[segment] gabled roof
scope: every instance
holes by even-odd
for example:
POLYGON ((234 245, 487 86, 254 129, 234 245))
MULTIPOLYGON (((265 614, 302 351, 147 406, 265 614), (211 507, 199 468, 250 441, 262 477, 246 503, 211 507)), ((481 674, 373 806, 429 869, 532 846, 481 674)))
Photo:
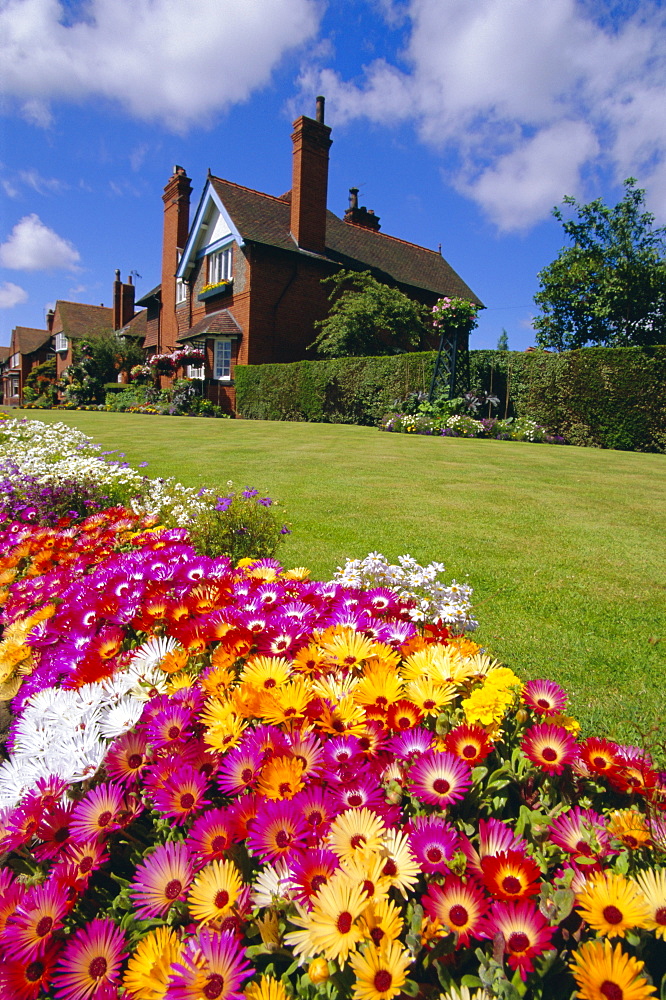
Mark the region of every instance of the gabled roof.
POLYGON ((24 355, 35 352, 45 345, 49 343, 52 335, 48 330, 17 326, 13 332, 13 340, 17 351, 24 355))
POLYGON ((102 330, 113 330, 113 308, 58 300, 56 304, 56 316, 60 317, 60 324, 58 328, 54 323, 53 334, 63 332, 67 338, 74 339, 92 335, 102 330))
POLYGON ((179 342, 200 338, 210 334, 238 337, 243 336, 240 326, 229 310, 223 309, 206 315, 185 333, 177 338, 179 342))
POLYGON ((12 349, 8 346, 0 346, 0 364, 6 362, 9 358, 12 349))
MULTIPOLYGON (((346 222, 327 210, 326 253, 323 259, 352 270, 371 270, 377 277, 440 295, 459 296, 482 305, 479 299, 439 253, 389 235, 346 222)), ((255 242, 293 252, 304 253, 297 245, 290 232, 290 192, 278 198, 210 175, 209 181, 244 241, 255 242)))

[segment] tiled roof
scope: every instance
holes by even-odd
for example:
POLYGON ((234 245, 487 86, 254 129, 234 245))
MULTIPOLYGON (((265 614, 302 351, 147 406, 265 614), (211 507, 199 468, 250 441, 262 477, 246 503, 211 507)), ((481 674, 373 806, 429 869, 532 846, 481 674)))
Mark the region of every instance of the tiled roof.
POLYGON ((93 336, 103 330, 113 330, 113 308, 59 300, 56 304, 56 312, 60 317, 61 325, 59 329, 54 325, 53 333, 63 332, 68 338, 81 338, 87 336, 93 336))
POLYGON ((9 357, 12 349, 8 346, 0 346, 0 363, 7 361, 9 357))
MULTIPOLYGON (((479 299, 439 253, 394 237, 346 222, 327 210, 326 251, 325 259, 348 269, 359 270, 370 269, 380 279, 390 279, 399 284, 435 293, 439 296, 448 295, 459 296, 481 304, 479 299)), ((290 233, 290 192, 278 198, 211 176, 211 182, 243 239, 301 253, 290 233)))
POLYGON ((224 309, 207 315, 186 332, 178 337, 179 342, 186 341, 211 334, 240 337, 242 330, 233 316, 228 310, 224 309))
POLYGON ((147 306, 151 299, 158 297, 161 291, 161 284, 159 284, 144 295, 140 299, 136 300, 136 305, 140 305, 147 306))
POLYGON ((125 335, 143 340, 146 336, 147 322, 147 310, 145 309, 135 315, 129 322, 120 332, 125 335))
POLYGON ((26 355, 34 352, 49 342, 52 336, 50 332, 44 329, 28 328, 17 326, 14 331, 14 341, 17 349, 21 354, 26 355))

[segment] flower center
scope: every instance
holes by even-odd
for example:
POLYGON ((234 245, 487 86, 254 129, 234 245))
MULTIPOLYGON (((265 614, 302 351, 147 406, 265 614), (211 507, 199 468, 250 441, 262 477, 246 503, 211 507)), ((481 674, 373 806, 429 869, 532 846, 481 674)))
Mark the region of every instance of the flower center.
POLYGON ((343 911, 339 916, 336 923, 337 929, 341 934, 346 934, 350 931, 353 921, 352 915, 347 911, 343 911))
POLYGON ((139 768, 143 762, 143 755, 138 753, 134 753, 129 756, 127 763, 130 769, 135 770, 139 768))
MULTIPOLYGON (((405 730, 411 728, 411 719, 406 716, 402 716, 397 720, 398 728, 405 730)), ((376 974, 380 975, 381 973, 376 974)), ((388 973, 385 974, 389 975, 388 973)))
POLYGON ((265 689, 271 689, 275 687, 276 683, 275 679, 271 678, 268 678, 264 683, 264 685, 263 685, 265 689))
POLYGON ((367 879, 362 884, 361 888, 366 892, 369 897, 373 896, 375 892, 375 885, 371 880, 367 879))
POLYGON ((69 834, 69 827, 62 827, 55 832, 53 839, 55 843, 63 843, 68 838, 69 834))
POLYGON ((326 884, 328 880, 326 876, 321 874, 318 874, 313 877, 310 882, 311 888, 314 893, 318 892, 321 887, 326 884))
POLYGON ((350 845, 353 849, 357 849, 366 843, 366 838, 361 834, 357 834, 352 837, 350 841, 350 845))
POLYGON ((623 915, 620 909, 612 904, 604 908, 603 913, 604 918, 609 924, 616 925, 621 923, 623 919, 623 915))
POLYGON ((396 863, 393 859, 389 858, 386 862, 382 870, 382 874, 388 877, 395 877, 398 871, 396 863))
POLYGON ((211 850, 216 853, 222 852, 226 849, 228 841, 225 835, 220 834, 213 839, 211 843, 211 850))
POLYGON ((49 916, 44 916, 39 921, 35 929, 36 935, 41 938, 47 935, 51 930, 53 926, 53 918, 49 916))
POLYGON ((321 813, 316 811, 312 811, 307 818, 307 821, 310 825, 315 826, 319 825, 322 821, 323 817, 321 813))
POLYGON ((25 971, 25 978, 30 982, 37 982, 42 977, 44 970, 44 965, 39 961, 34 961, 28 965, 25 971))
POLYGON ((521 881, 515 876, 506 876, 502 881, 502 888, 506 893, 514 895, 520 893, 522 886, 521 881))
POLYGON ((86 874, 92 869, 93 865, 93 857, 87 856, 80 861, 79 866, 79 870, 82 874, 86 874))
POLYGON ((181 893, 183 887, 181 881, 177 879, 172 879, 167 885, 164 892, 165 896, 168 900, 176 900, 181 893))
POLYGON ((391 973, 383 969, 379 969, 375 975, 374 980, 374 986, 377 991, 381 993, 389 990, 392 984, 392 977, 391 973))
POLYGON ((105 975, 107 970, 108 964, 106 959, 102 956, 98 956, 91 961, 88 970, 90 977, 94 979, 98 979, 105 975))
POLYGON ((180 801, 181 808, 186 809, 191 809, 195 802, 195 796, 191 793, 186 793, 181 796, 180 801))
POLYGON ((363 801, 363 798, 361 794, 356 791, 348 796, 347 802, 350 807, 356 807, 362 805, 363 801))
POLYGON ((216 973, 208 978, 203 989, 203 994, 206 1000, 217 1000, 221 995, 224 989, 224 980, 222 976, 216 973))
POLYGON ((283 797, 287 796, 292 792, 292 788, 290 782, 284 782, 279 785, 279 794, 283 797))
POLYGON ((428 699, 423 702, 423 708, 427 711, 433 710, 436 706, 436 702, 432 699, 428 699))
POLYGON ((378 946, 380 942, 383 938, 385 936, 385 932, 379 927, 374 927, 370 932, 370 936, 374 944, 378 946))
POLYGON ((218 891, 214 899, 214 905, 220 909, 224 909, 228 905, 230 897, 228 892, 223 889, 218 891))
POLYGON ((443 855, 442 851, 437 847, 432 847, 427 849, 426 853, 426 857, 429 862, 435 864, 441 862, 443 855))
POLYGON ((552 762, 557 760, 558 755, 555 749, 551 747, 545 747, 542 751, 542 758, 547 761, 552 762))
POLYGON ((543 709, 548 710, 551 706, 548 700, 543 698, 537 700, 536 704, 543 709))
POLYGON ((241 774, 241 778, 243 782, 247 784, 252 780, 253 774, 253 770, 250 768, 245 768, 241 774))
POLYGON ((661 925, 666 925, 666 907, 661 907, 656 910, 654 917, 655 922, 661 925))
POLYGON ((593 758, 592 759, 592 763, 596 768, 601 769, 606 769, 609 765, 609 761, 603 757, 598 756, 593 758))
POLYGON ((447 779, 439 778, 434 781, 433 785, 433 789, 436 793, 441 794, 445 794, 450 791, 451 786, 447 779))
POLYGON ((284 850, 289 846, 291 842, 291 838, 288 832, 284 830, 280 830, 277 834, 275 839, 277 847, 284 850))
POLYGON ((468 920, 468 913, 465 907, 460 904, 456 904, 449 910, 449 922, 456 927, 464 926, 468 920))
POLYGON ((463 747, 462 756, 468 759, 474 758, 477 754, 477 747, 471 744, 469 744, 463 747))
POLYGON ((111 811, 107 810, 99 815, 97 823, 99 827, 106 827, 109 823, 112 817, 111 811))
POLYGON ((520 952, 524 952, 529 945, 529 939, 525 933, 521 932, 515 932, 510 935, 508 942, 508 946, 509 950, 515 953, 520 952))
POLYGON ((181 732, 180 727, 174 725, 170 727, 168 731, 168 735, 169 739, 174 740, 179 737, 181 732))
POLYGON ((601 995, 609 1000, 623 1000, 624 992, 619 985, 606 979, 599 988, 601 995))

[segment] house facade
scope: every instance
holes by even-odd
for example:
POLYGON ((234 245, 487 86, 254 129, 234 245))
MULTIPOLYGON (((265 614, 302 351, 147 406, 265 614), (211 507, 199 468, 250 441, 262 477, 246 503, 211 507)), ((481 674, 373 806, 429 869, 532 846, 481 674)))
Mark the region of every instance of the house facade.
POLYGON ((189 377, 202 378, 205 395, 231 413, 235 406, 234 372, 236 365, 292 362, 308 357, 307 349, 315 337, 315 323, 327 315, 330 303, 322 280, 341 269, 370 270, 377 279, 397 287, 416 300, 431 306, 443 295, 462 297, 481 305, 478 298, 439 253, 380 232, 379 218, 371 211, 358 206, 357 189, 351 189, 349 207, 342 218, 327 210, 330 129, 324 122, 324 98, 317 98, 315 118, 299 117, 292 128, 292 190, 279 197, 254 190, 209 174, 190 224, 191 181, 182 167, 176 166, 165 187, 161 284, 137 302, 146 308, 146 352, 163 353, 188 344, 204 350, 206 361, 187 370, 189 377))
POLYGON ((3 362, 2 389, 2 405, 19 406, 23 400, 23 392, 29 375, 33 368, 53 357, 50 331, 18 326, 13 329, 7 357, 3 362))

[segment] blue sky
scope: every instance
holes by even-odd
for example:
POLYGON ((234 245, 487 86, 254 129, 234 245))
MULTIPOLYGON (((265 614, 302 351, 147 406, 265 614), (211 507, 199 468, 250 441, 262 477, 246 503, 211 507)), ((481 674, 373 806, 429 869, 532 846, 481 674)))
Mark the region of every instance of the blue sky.
POLYGON ((666 222, 666 13, 663 2, 573 0, 224 0, 0 0, 0 36, 4 38, 0 88, 0 343, 8 344, 14 325, 44 327, 46 310, 57 298, 109 305, 115 268, 134 273, 139 296, 159 282, 163 188, 176 162, 192 177, 196 205, 209 167, 220 176, 276 195, 291 187, 291 121, 300 114, 314 115, 315 95, 326 95, 326 120, 333 128, 329 181, 329 208, 342 215, 351 185, 360 188, 360 202, 379 214, 383 231, 428 247, 438 248, 486 305, 471 346, 494 347, 503 327, 514 350, 531 345, 537 274, 563 246, 563 233, 549 211, 568 193, 585 202, 599 196, 612 204, 621 198, 623 178, 636 175, 660 224, 666 222))

